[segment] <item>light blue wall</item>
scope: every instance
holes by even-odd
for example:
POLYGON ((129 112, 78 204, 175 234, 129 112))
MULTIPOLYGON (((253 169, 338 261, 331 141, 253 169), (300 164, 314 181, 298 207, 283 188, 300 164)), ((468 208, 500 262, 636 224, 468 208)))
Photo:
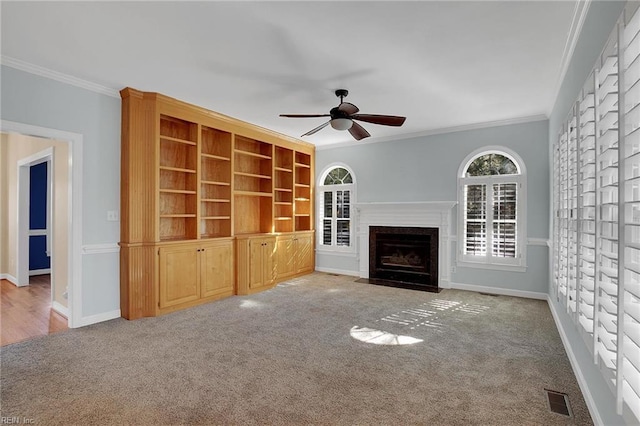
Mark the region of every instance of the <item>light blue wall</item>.
MULTIPOLYGON (((329 165, 335 162, 343 162, 351 167, 357 179, 357 202, 457 201, 457 172, 464 158, 478 148, 497 145, 511 149, 521 157, 526 166, 528 191, 527 210, 527 229, 529 238, 548 239, 549 179, 549 166, 547 149, 548 133, 548 121, 537 121, 441 134, 403 140, 364 144, 355 143, 349 146, 318 150, 316 154, 316 168, 318 175, 329 165)), ((492 271, 469 268, 459 268, 450 278, 455 283, 486 286, 542 293, 547 293, 548 261, 547 246, 533 246, 528 248, 528 270, 524 273, 492 271)), ((357 275, 359 266, 357 257, 346 258, 318 253, 316 263, 320 269, 349 271, 357 275)), ((458 209, 454 207, 454 223, 458 209)), ((456 231, 455 222, 452 231, 456 231)))
MULTIPOLYGON (((549 154, 551 159, 551 148, 557 137, 562 122, 566 117, 570 108, 576 100, 578 95, 613 29, 616 21, 623 9, 625 2, 597 2, 593 1, 590 5, 583 27, 565 78, 556 99, 555 105, 549 119, 549 154)), ((579 371, 577 375, 582 376, 588 385, 588 391, 604 425, 621 425, 625 423, 622 417, 616 414, 614 396, 599 370, 594 364, 590 353, 571 318, 566 313, 566 309, 552 297, 551 302, 565 336, 565 344, 569 345, 571 351, 574 355, 579 371)), ((551 283, 551 277, 546 281, 551 283)))
MULTIPOLYGON (((106 213, 109 209, 119 211, 120 172, 120 99, 108 96, 8 67, 1 66, 1 118, 5 120, 81 134, 83 135, 82 218, 83 245, 92 244, 116 244, 119 240, 119 222, 106 222, 106 213)), ((113 253, 92 254, 89 260, 85 254, 82 261, 83 275, 82 285, 83 307, 82 317, 86 317, 115 311, 119 309, 119 263, 113 260, 113 253)))

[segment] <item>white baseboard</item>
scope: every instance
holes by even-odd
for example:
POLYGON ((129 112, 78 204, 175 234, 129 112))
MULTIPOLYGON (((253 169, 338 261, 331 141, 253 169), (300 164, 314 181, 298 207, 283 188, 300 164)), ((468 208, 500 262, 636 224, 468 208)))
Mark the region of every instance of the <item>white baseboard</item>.
POLYGON ((52 305, 52 309, 66 318, 69 318, 69 312, 68 308, 59 303, 60 302, 53 301, 52 305))
POLYGON ((502 295, 518 297, 541 300, 547 300, 547 293, 543 293, 519 290, 474 285, 451 282, 449 288, 454 289, 486 293, 502 295))
POLYGON ((331 273, 350 276, 359 277, 360 275, 359 271, 343 270, 330 268, 318 267, 316 266, 315 270, 319 272, 330 273, 331 273))
POLYGON ((554 305, 548 295, 547 301, 555 323, 562 341, 574 373, 576 377, 593 421, 596 426, 604 425, 586 380, 580 368, 571 346, 569 345, 566 333, 560 321, 554 305))
POLYGON ((49 274, 51 273, 51 269, 49 268, 45 269, 29 270, 29 276, 34 276, 38 275, 49 274))
POLYGON ((439 288, 444 289, 448 289, 452 288, 452 284, 449 279, 447 279, 441 278, 439 284, 439 288))
POLYGON ((0 279, 4 279, 7 280, 13 284, 19 287, 17 278, 16 278, 10 274, 6 273, 2 274, 0 274, 0 279))
POLYGON ((99 314, 83 317, 74 325, 74 328, 78 327, 82 327, 97 323, 119 318, 121 317, 121 313, 120 309, 116 310, 99 314))

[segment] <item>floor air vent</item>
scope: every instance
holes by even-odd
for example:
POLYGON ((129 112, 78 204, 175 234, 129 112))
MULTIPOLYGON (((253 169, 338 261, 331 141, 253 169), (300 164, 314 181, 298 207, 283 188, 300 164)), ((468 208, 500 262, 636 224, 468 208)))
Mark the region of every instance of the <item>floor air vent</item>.
POLYGON ((551 412, 559 414, 570 417, 572 416, 568 398, 567 394, 551 390, 545 389, 548 405, 551 412))

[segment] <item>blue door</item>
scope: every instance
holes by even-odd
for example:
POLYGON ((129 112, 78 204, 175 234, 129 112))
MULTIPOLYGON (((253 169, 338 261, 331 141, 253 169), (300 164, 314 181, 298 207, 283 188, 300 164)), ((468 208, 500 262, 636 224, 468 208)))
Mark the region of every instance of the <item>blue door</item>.
POLYGON ((47 161, 30 167, 30 213, 29 222, 30 226, 29 247, 29 271, 41 271, 47 274, 46 270, 50 270, 50 257, 47 253, 47 193, 48 189, 47 178, 47 161))

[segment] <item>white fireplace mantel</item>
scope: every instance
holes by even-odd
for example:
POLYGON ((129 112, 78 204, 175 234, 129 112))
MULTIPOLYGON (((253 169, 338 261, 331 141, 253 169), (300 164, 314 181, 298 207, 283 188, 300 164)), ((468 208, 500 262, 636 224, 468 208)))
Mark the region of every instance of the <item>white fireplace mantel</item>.
POLYGON ((452 209, 458 203, 454 201, 434 201, 432 202, 379 202, 354 204, 358 217, 358 226, 357 231, 359 238, 359 266, 361 278, 369 278, 369 226, 378 226, 434 227, 439 229, 439 288, 450 288, 450 275, 451 237, 452 209))

